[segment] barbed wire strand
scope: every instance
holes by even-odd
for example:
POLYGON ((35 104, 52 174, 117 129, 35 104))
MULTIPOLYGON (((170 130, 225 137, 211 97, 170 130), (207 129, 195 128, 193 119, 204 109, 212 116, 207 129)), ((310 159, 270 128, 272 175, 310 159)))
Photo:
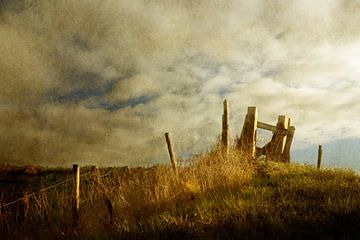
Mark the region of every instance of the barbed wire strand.
MULTIPOLYGON (((16 203, 20 201, 33 196, 40 193, 56 187, 65 183, 69 181, 73 180, 73 177, 71 177, 63 181, 50 186, 40 190, 36 192, 34 192, 30 194, 10 202, 5 204, 1 206, 0 205, 0 209, 5 207, 16 203)), ((88 174, 93 171, 88 171, 88 172, 81 174, 80 177, 82 177, 88 174)))

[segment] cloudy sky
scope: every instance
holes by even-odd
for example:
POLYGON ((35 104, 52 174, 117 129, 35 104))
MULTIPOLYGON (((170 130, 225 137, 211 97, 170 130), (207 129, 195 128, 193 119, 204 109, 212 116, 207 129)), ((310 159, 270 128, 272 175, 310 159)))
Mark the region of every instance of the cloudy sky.
POLYGON ((69 165, 74 162, 91 165, 148 165, 168 161, 163 132, 171 131, 177 154, 183 157, 209 149, 221 131, 222 100, 226 98, 230 104, 230 125, 233 137, 240 132, 247 106, 258 106, 260 121, 275 123, 279 114, 289 115, 296 130, 293 148, 295 161, 315 162, 311 153, 319 143, 333 149, 340 146, 338 151, 323 153, 327 159, 333 159, 337 165, 360 169, 360 156, 356 150, 360 145, 360 1, 342 0, 273 0, 230 0, 226 1, 214 0, 26 0, 1 0, 0 5, 0 162, 14 164, 69 165))

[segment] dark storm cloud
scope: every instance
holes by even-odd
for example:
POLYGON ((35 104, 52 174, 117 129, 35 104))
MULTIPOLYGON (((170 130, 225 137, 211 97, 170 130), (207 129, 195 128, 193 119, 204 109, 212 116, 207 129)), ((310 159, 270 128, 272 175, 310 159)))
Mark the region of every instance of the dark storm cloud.
POLYGON ((231 127, 234 135, 239 132, 247 105, 258 105, 261 119, 273 123, 279 113, 291 116, 297 129, 295 146, 328 141, 334 139, 360 136, 360 131, 352 129, 353 122, 360 122, 358 102, 360 63, 360 4, 356 1, 329 0, 275 1, 198 1, 194 0, 180 1, 75 0, 69 1, 1 1, 0 47, 0 132, 2 136, 0 143, 1 162, 17 164, 34 163, 49 165, 69 164, 75 161, 85 164, 123 164, 154 163, 166 157, 163 140, 163 132, 172 131, 178 152, 190 153, 204 150, 213 143, 220 130, 221 104, 223 98, 229 98, 231 113, 231 127))

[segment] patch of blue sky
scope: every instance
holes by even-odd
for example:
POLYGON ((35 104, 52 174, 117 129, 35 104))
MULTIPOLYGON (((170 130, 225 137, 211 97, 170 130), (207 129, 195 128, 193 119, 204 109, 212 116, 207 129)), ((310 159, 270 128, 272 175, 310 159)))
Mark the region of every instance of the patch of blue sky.
MULTIPOLYGON (((360 173, 360 138, 347 138, 349 139, 336 140, 322 145, 323 150, 323 154, 322 165, 325 167, 334 167, 347 168, 352 169, 360 173)), ((317 157, 318 145, 312 145, 304 149, 297 149, 292 151, 292 158, 294 162, 304 163, 308 164, 315 165, 317 161, 317 157)))
POLYGON ((104 101, 100 101, 89 107, 92 108, 102 108, 107 110, 111 112, 115 111, 129 107, 133 107, 137 106, 141 104, 145 104, 149 102, 153 97, 151 96, 145 96, 145 95, 140 97, 134 98, 132 98, 125 102, 116 102, 104 101))
POLYGON ((116 83, 118 82, 118 79, 114 79, 106 82, 102 84, 90 84, 84 87, 80 87, 70 90, 69 92, 62 95, 55 96, 51 96, 52 100, 56 102, 65 103, 79 102, 80 101, 95 97, 99 97, 103 96, 111 91, 116 83))
POLYGON ((88 72, 75 74, 71 75, 69 81, 71 81, 74 87, 65 93, 60 94, 56 92, 58 90, 55 90, 48 95, 48 99, 52 102, 67 103, 75 103, 92 98, 100 99, 112 91, 116 84, 120 81, 127 79, 136 74, 133 70, 125 73, 121 77, 109 79, 102 79, 101 74, 88 72))

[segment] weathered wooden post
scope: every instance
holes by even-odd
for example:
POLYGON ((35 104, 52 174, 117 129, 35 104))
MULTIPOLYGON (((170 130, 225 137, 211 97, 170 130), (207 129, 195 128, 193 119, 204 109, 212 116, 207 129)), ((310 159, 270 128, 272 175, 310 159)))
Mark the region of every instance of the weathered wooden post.
POLYGON ((78 226, 79 224, 79 216, 80 198, 80 166, 76 164, 73 164, 74 183, 74 192, 73 209, 73 224, 74 226, 78 226))
POLYGON ((177 165, 175 157, 173 150, 172 143, 171 144, 170 133, 168 132, 166 132, 165 135, 169 155, 172 166, 175 172, 177 173, 177 165))
POLYGON ((257 109, 256 107, 248 107, 248 111, 244 122, 243 127, 240 138, 238 144, 239 149, 242 151, 245 156, 251 158, 251 159, 255 159, 256 155, 256 138, 257 120, 258 116, 257 109))
POLYGON ((286 139, 287 129, 289 125, 289 118, 283 115, 279 115, 278 117, 278 121, 276 127, 277 129, 273 136, 272 140, 271 141, 270 158, 274 161, 283 161, 282 156, 284 150, 286 139))
POLYGON ((288 133, 287 133, 285 145, 283 153, 283 162, 285 162, 289 163, 290 161, 290 151, 292 142, 295 132, 295 128, 294 126, 290 126, 290 117, 288 120, 288 133))
POLYGON ((322 147, 320 144, 318 147, 318 156, 317 165, 317 169, 320 169, 321 165, 322 157, 322 147))
POLYGON ((228 105, 226 98, 223 103, 223 107, 222 124, 222 148, 225 154, 228 155, 229 151, 230 139, 229 133, 229 129, 228 118, 229 120, 228 105))

